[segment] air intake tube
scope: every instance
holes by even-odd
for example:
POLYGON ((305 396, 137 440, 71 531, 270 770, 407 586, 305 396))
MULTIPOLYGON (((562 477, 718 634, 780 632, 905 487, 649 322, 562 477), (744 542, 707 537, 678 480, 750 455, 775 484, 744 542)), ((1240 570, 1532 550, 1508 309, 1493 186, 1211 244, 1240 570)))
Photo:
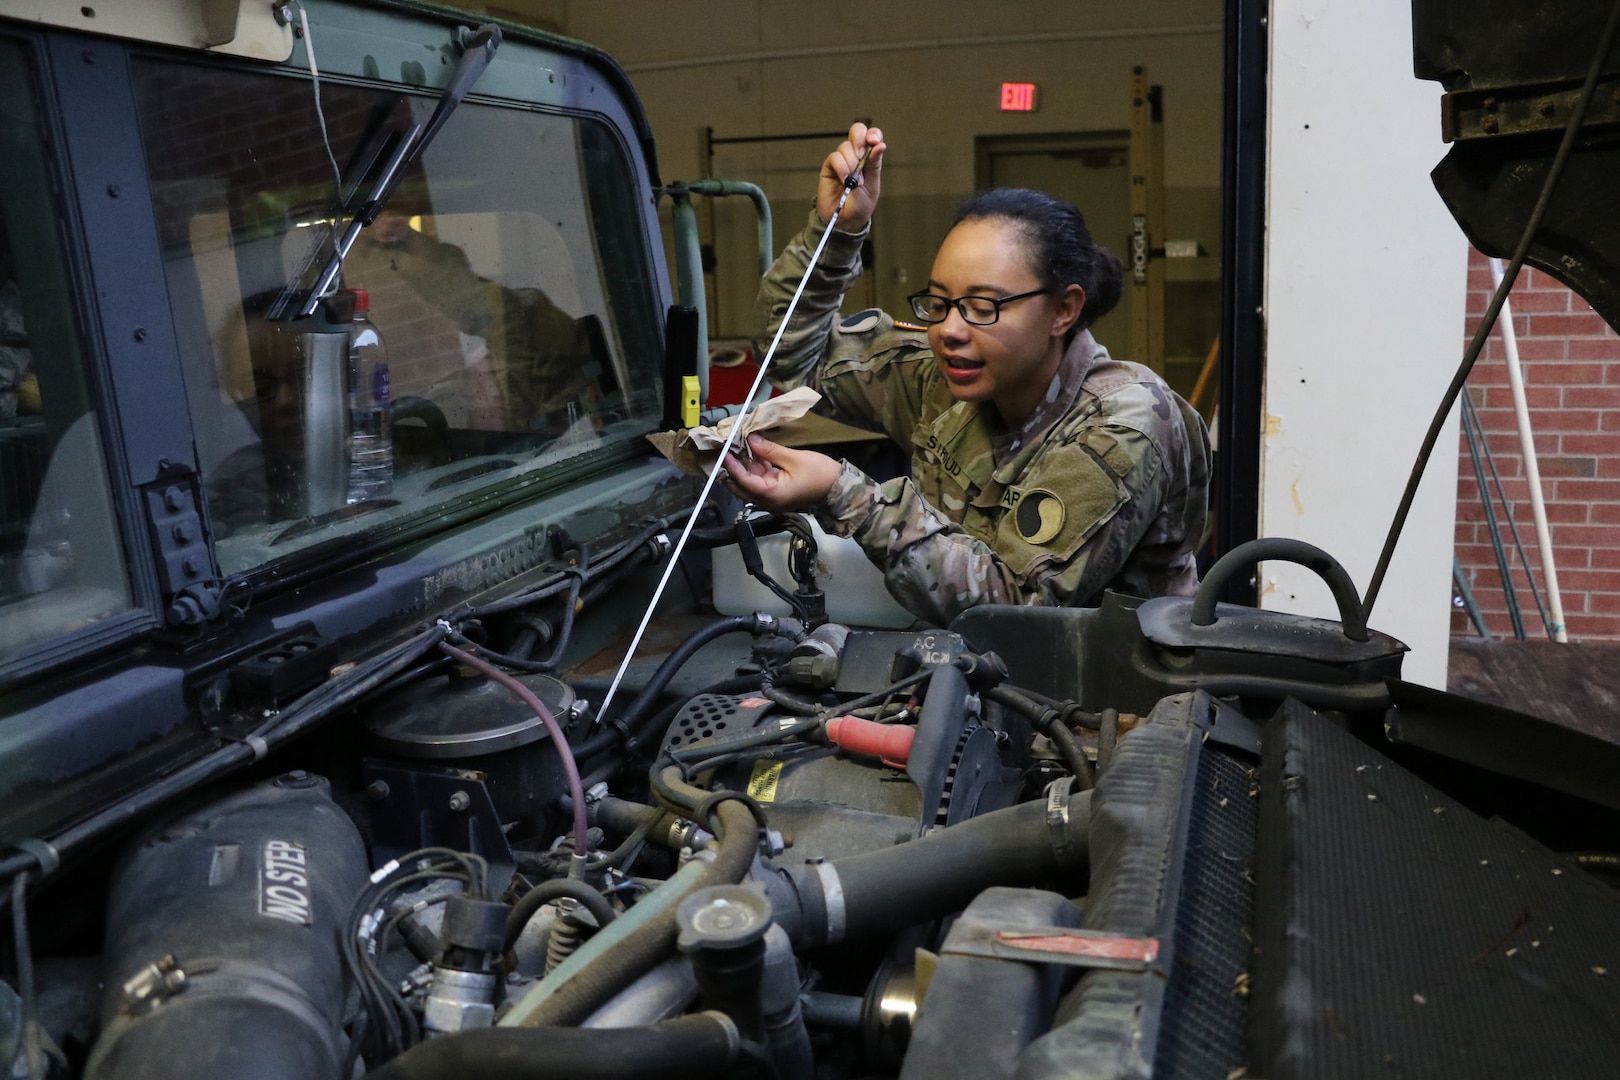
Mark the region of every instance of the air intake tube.
POLYGON ((368 876, 364 845, 352 821, 332 801, 324 778, 295 771, 186 814, 148 833, 127 852, 116 871, 109 901, 103 1029, 84 1074, 88 1080, 196 1080, 252 1075, 257 1080, 337 1080, 341 1071, 344 980, 338 949, 339 927, 368 876))

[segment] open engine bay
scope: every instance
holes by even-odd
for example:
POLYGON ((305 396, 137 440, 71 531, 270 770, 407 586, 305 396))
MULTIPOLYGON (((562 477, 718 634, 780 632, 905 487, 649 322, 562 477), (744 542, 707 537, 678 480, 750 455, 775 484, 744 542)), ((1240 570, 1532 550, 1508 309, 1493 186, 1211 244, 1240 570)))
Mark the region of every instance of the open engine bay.
POLYGON ((111 6, 0 5, 0 249, 35 382, 0 431, 0 840, 0 1063, 26 1078, 780 1077, 1159 1077, 1608 1076, 1620 1050, 1620 748, 1601 739, 1401 681, 1402 644, 1367 626, 1351 579, 1326 552, 1278 538, 1239 547, 1211 567, 1196 598, 1109 598, 1095 610, 982 606, 947 626, 867 626, 845 613, 872 609, 802 517, 761 515, 727 498, 694 508, 695 486, 645 446, 697 358, 681 350, 657 219, 663 185, 641 106, 614 62, 580 43, 407 2, 171 4, 139 26, 111 6), (362 291, 394 353, 392 488, 379 498, 345 498, 342 441, 344 375, 317 366, 362 291), (1216 602, 1263 559, 1302 562, 1329 584, 1340 618, 1314 619, 1216 602), (613 707, 602 704, 660 572, 672 582, 613 707), (747 573, 774 604, 717 612, 747 573), (336 272, 348 301, 317 312, 336 272))

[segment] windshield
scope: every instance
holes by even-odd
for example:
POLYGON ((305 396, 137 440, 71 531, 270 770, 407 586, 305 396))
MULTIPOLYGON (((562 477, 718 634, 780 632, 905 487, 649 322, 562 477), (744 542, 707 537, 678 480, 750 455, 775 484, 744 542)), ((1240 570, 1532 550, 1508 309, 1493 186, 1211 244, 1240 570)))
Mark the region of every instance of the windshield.
POLYGON ((320 94, 333 156, 328 157, 309 81, 149 58, 133 64, 137 102, 217 555, 224 573, 246 571, 343 534, 415 522, 470 495, 546 481, 561 465, 650 431, 660 411, 656 298, 628 159, 609 126, 594 119, 465 103, 402 181, 381 219, 361 234, 343 265, 342 288, 365 291, 383 354, 358 360, 347 347, 350 313, 340 304, 299 323, 267 320, 278 296, 330 250, 332 230, 344 227, 337 173, 349 194, 387 140, 429 115, 435 99, 324 81, 320 94), (377 426, 361 407, 374 393, 387 413, 390 464, 378 456, 377 426))
POLYGON ((17 41, 0 38, 0 664, 16 660, 30 648, 133 609, 132 595, 114 513, 98 418, 81 344, 59 221, 63 220, 48 165, 43 123, 28 51, 17 41))

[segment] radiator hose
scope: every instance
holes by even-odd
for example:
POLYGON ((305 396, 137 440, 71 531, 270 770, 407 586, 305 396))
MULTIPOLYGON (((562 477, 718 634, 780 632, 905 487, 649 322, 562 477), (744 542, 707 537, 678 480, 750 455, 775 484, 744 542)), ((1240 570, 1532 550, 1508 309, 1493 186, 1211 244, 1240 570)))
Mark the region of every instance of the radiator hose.
POLYGON ((1082 875, 1089 865, 1090 792, 1069 793, 1062 781, 1047 799, 1023 803, 976 817, 895 847, 760 874, 780 925, 788 932, 795 948, 816 947, 885 935, 914 924, 961 910, 984 889, 994 886, 1024 886, 1082 875))
POLYGON ((370 1080, 461 1080, 467 1076, 485 1080, 553 1080, 559 1076, 579 1080, 625 1080, 652 1075, 673 1080, 722 1076, 738 1059, 742 1044, 735 1025, 720 1013, 702 1013, 639 1028, 608 1029, 551 1027, 535 1028, 498 1027, 473 1030, 424 1042, 365 1075, 370 1080))

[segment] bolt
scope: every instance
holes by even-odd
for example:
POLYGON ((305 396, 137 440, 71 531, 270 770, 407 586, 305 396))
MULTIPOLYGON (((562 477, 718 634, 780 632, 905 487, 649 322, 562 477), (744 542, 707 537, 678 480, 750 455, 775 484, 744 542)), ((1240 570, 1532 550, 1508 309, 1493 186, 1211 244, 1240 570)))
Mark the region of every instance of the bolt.
POLYGON ((107 184, 107 194, 112 198, 118 198, 120 194, 120 186, 115 183, 107 184))
POLYGON ((366 797, 372 801, 379 802, 386 800, 390 793, 390 786, 384 781, 379 779, 371 782, 365 790, 366 797))
POLYGON ((172 529, 172 534, 175 541, 182 544, 186 544, 190 543, 193 537, 190 528, 186 522, 179 522, 174 525, 172 529))
POLYGON ((199 573, 198 564, 195 558, 188 556, 181 560, 181 570, 188 576, 195 576, 199 573))
POLYGON ((1612 98, 1616 103, 1620 103, 1620 85, 1617 85, 1612 93, 1612 98))
POLYGON ((451 796, 449 800, 449 808, 455 812, 464 812, 469 808, 471 801, 470 797, 466 791, 456 791, 451 796))
MULTIPOLYGON (((165 507, 172 512, 178 512, 184 508, 184 499, 180 487, 172 486, 165 490, 163 497, 165 507)), ((164 463, 160 462, 160 469, 165 467, 164 463)))
POLYGON ((143 327, 136 327, 133 333, 133 337, 136 342, 144 342, 147 337, 147 330, 143 327))
POLYGON ((1497 109, 1498 101, 1494 96, 1487 96, 1483 101, 1483 108, 1488 111, 1497 109))
POLYGON ((1489 115, 1482 118, 1480 125, 1482 130, 1488 134, 1494 134, 1498 132, 1499 128, 1499 124, 1497 118, 1493 115, 1489 115))
POLYGON ((1535 107, 1537 112, 1544 117, 1548 117, 1552 115, 1555 109, 1555 104, 1551 98, 1543 98, 1538 101, 1535 107))

